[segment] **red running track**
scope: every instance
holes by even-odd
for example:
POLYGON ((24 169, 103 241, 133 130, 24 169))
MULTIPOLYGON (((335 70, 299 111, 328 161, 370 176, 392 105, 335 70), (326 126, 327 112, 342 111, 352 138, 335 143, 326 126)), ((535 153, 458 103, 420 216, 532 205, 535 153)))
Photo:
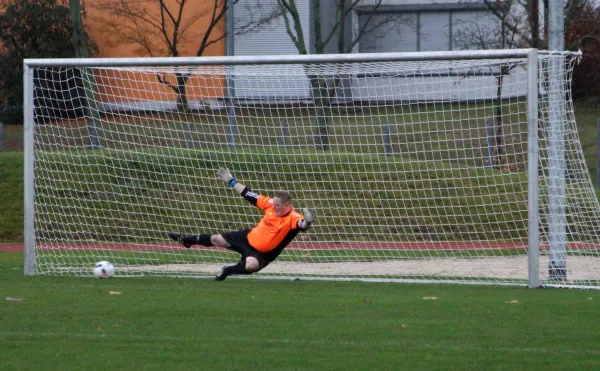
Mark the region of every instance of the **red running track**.
POLYGON ((21 244, 0 244, 0 251, 23 251, 23 245, 21 244))
MULTIPOLYGON (((527 245, 522 243, 484 243, 462 242, 431 242, 409 243, 369 243, 356 242, 352 243, 292 243, 286 249, 299 250, 321 250, 344 249, 379 250, 457 250, 480 249, 492 250, 505 249, 527 249, 527 245)), ((55 244, 45 244, 37 246, 37 249, 51 250, 55 249, 68 250, 83 250, 87 249, 96 250, 106 249, 111 250, 136 251, 148 251, 175 250, 183 248, 179 245, 173 244, 150 244, 146 245, 136 244, 118 244, 104 243, 82 244, 71 244, 57 243, 55 244)), ((23 251, 23 244, 0 244, 0 251, 23 251)), ((212 250, 218 250, 219 248, 194 247, 195 249, 212 250)), ((578 247, 587 249, 592 248, 589 244, 585 247, 581 246, 578 247)))
MULTIPOLYGON (((343 249, 366 250, 459 250, 479 249, 488 250, 515 249, 527 250, 527 243, 507 242, 490 243, 482 242, 419 242, 385 243, 347 242, 345 243, 292 243, 285 249, 298 250, 330 250, 343 249)), ((124 244, 102 243, 74 244, 57 243, 53 244, 45 244, 37 246, 37 249, 44 250, 52 250, 56 249, 67 250, 110 250, 133 251, 154 251, 177 250, 182 249, 182 246, 177 244, 124 244)), ((567 247, 571 250, 600 250, 600 244, 582 243, 569 243, 567 247)), ((0 244, 0 251, 23 251, 23 244, 0 244)), ((218 250, 221 248, 211 247, 204 247, 198 246, 193 249, 204 250, 218 250)), ((542 245, 543 250, 547 248, 547 245, 542 245)))

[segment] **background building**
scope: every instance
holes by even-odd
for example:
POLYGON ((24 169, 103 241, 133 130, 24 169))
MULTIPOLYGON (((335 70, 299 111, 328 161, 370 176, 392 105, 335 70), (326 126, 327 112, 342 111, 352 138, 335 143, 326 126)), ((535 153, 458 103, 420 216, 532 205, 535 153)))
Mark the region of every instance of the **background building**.
MULTIPOLYGON (((448 0, 442 1, 413 1, 389 0, 376 8, 374 0, 365 0, 350 11, 344 26, 345 46, 351 46, 347 52, 357 53, 441 51, 468 49, 492 49, 500 46, 494 38, 500 31, 499 22, 483 1, 448 0), (367 22, 371 25, 382 25, 369 32, 362 32, 367 22)), ((489 75, 486 81, 479 78, 475 82, 465 78, 466 68, 460 67, 455 71, 438 70, 434 67, 422 65, 398 72, 405 75, 417 75, 419 79, 428 78, 432 80, 432 89, 428 91, 415 91, 410 77, 391 78, 387 76, 380 78, 372 74, 362 77, 344 76, 336 95, 338 102, 364 100, 420 101, 425 100, 473 100, 497 98, 497 76, 500 68, 474 72, 489 75), (456 89, 456 84, 486 85, 487 89, 456 89), (442 74, 455 77, 439 77, 442 74)), ((309 99, 312 95, 310 82, 301 67, 287 70, 285 76, 273 76, 255 69, 260 76, 252 77, 246 67, 244 76, 235 77, 235 96, 240 99, 262 100, 285 99, 309 99)), ((298 32, 291 23, 288 27, 282 15, 254 33, 242 35, 230 35, 229 42, 234 44, 229 53, 233 55, 263 55, 298 54, 298 49, 289 36, 287 26, 294 34, 298 32)), ((309 53, 316 53, 313 2, 318 0, 295 0, 306 47, 309 53)), ((336 1, 320 1, 321 38, 326 39, 334 27, 338 26, 336 16, 336 1)), ((258 6, 266 10, 277 5, 277 0, 241 0, 234 9, 234 18, 237 23, 249 18, 248 12, 255 12, 258 6)), ((504 79, 505 88, 501 94, 503 98, 522 95, 526 90, 526 83, 517 81, 510 72, 504 79)), ((339 53, 338 34, 325 45, 323 53, 339 53)))

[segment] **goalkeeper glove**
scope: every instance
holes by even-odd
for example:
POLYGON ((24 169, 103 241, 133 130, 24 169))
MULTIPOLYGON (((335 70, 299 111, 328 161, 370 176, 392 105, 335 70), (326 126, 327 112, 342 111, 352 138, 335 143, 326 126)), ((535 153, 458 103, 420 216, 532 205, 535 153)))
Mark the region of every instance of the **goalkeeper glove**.
POLYGON ((230 172, 227 168, 220 168, 217 173, 217 178, 227 183, 229 183, 234 179, 230 172))
POLYGON ((304 219, 307 224, 307 225, 311 225, 314 221, 316 218, 316 214, 312 212, 307 208, 305 208, 303 209, 304 219))

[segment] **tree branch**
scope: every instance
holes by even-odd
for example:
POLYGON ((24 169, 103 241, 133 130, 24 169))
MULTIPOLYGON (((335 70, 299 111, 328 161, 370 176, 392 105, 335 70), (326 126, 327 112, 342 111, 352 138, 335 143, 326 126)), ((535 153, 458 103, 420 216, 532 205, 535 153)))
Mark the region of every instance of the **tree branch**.
POLYGON ((286 27, 286 31, 295 45, 300 54, 308 54, 306 49, 303 32, 299 15, 295 4, 295 0, 278 0, 278 2, 285 10, 283 13, 284 20, 286 27), (295 36, 291 29, 290 23, 285 11, 290 12, 294 24, 295 36))
POLYGON ((489 0, 483 0, 488 9, 495 16, 499 19, 503 26, 507 27, 507 29, 520 37, 524 40, 530 45, 532 44, 532 39, 528 37, 520 30, 515 25, 508 21, 507 17, 499 11, 500 6, 496 5, 499 1, 496 2, 496 4, 492 4, 489 0))
POLYGON ((168 34, 167 33, 167 29, 164 15, 166 6, 164 2, 164 0, 159 0, 160 5, 161 25, 160 30, 168 47, 169 53, 172 56, 176 56, 177 53, 171 40, 168 34))
POLYGON ((223 4, 219 7, 219 0, 214 0, 214 4, 213 9, 211 16, 211 20, 208 26, 206 31, 203 36, 200 46, 197 51, 196 56, 202 56, 207 46, 210 45, 208 40, 214 28, 224 16, 228 8, 227 0, 225 0, 223 4), (220 8, 220 11, 217 15, 217 8, 220 8))

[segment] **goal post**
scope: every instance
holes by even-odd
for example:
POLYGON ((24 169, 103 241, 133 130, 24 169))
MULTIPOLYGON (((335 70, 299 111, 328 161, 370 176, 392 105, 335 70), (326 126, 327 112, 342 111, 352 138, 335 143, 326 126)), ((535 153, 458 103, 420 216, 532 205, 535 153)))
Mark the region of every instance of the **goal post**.
POLYGON ((433 282, 598 288, 600 244, 597 226, 600 210, 581 149, 568 88, 579 53, 552 53, 528 49, 444 52, 179 58, 75 59, 25 59, 25 274, 93 276, 92 266, 105 259, 115 264, 117 277, 155 275, 181 277, 213 277, 223 264, 236 262, 236 254, 214 248, 182 248, 167 238, 167 231, 210 234, 251 227, 260 219, 261 213, 214 179, 217 168, 227 166, 242 183, 267 196, 280 189, 291 191, 295 207, 316 209, 318 219, 309 232, 300 234, 271 266, 250 277, 415 282, 433 282), (88 129, 89 114, 96 118, 93 136, 88 129))
POLYGON ((538 101, 539 91, 538 77, 539 71, 538 66, 539 62, 537 50, 533 50, 528 53, 527 62, 527 150, 527 175, 528 179, 527 186, 528 198, 527 196, 528 212, 527 218, 528 240, 527 260, 528 264, 528 282, 529 288, 536 288, 540 286, 540 259, 539 206, 539 164, 540 160, 539 151, 538 101))

